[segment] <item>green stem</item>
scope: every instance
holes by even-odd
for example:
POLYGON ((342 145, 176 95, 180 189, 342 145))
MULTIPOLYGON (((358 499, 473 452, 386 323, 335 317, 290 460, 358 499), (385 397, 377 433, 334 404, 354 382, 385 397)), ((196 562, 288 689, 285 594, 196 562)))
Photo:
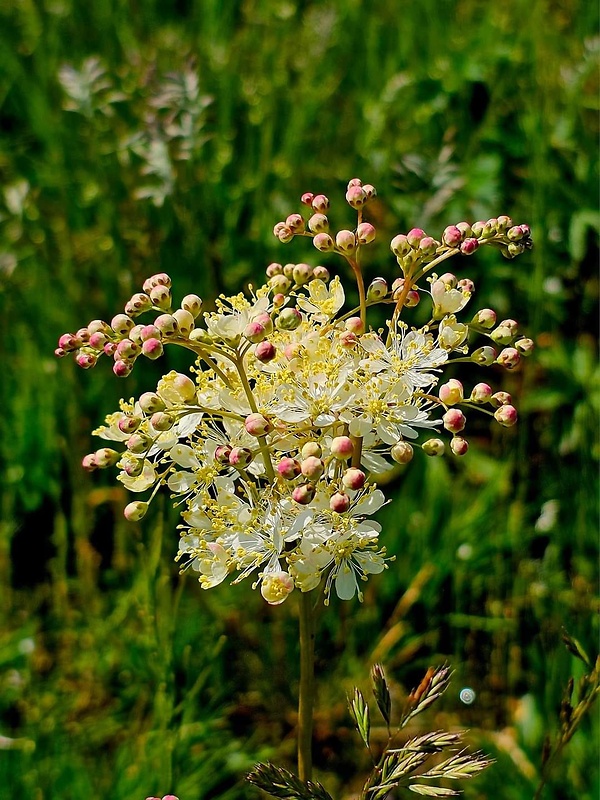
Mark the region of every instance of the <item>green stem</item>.
POLYGON ((300 675, 298 717, 298 769, 300 780, 312 780, 312 741, 314 698, 314 659, 315 627, 312 602, 312 592, 301 592, 299 609, 300 659, 300 675))

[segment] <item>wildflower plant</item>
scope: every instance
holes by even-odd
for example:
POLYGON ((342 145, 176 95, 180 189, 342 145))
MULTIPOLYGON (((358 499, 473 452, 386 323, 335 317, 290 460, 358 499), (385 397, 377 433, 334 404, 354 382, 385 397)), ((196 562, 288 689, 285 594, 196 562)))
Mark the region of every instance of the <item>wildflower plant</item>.
POLYGON ((299 595, 301 664, 298 740, 300 781, 310 781, 313 691, 314 605, 322 599, 327 606, 332 591, 342 600, 361 599, 363 582, 388 568, 395 555, 387 553, 375 515, 387 500, 376 479, 397 464, 408 464, 419 449, 428 457, 463 457, 468 450, 468 422, 474 414, 488 415, 495 424, 510 428, 518 419, 510 394, 482 381, 466 388, 458 378, 443 379, 447 368, 466 363, 512 369, 533 350, 532 340, 520 334, 516 320, 498 318, 491 308, 467 311, 476 290, 472 280, 442 270, 442 264, 455 256, 459 263, 482 247, 494 247, 511 260, 531 248, 530 228, 505 217, 447 226, 438 241, 417 227, 392 239, 390 247, 396 262, 392 275, 365 283, 360 259, 376 238, 376 228, 363 217, 376 188, 355 178, 349 182, 345 199, 358 216, 353 229, 332 230, 329 221, 329 198, 307 192, 300 198, 306 213, 292 213, 274 227, 274 235, 284 244, 299 236, 311 239, 316 252, 340 257, 342 269, 337 275, 323 265, 271 263, 264 284, 245 293, 218 298, 210 311, 196 295, 186 295, 175 308, 169 275, 154 274, 110 321, 93 320, 78 332, 61 335, 56 355, 73 354, 78 365, 87 370, 107 355, 117 377, 127 377, 141 358, 158 359, 169 344, 184 347, 194 355, 189 374, 172 371, 162 376, 154 390, 122 403, 95 432, 107 445, 83 458, 85 470, 117 466, 121 484, 140 497, 125 506, 125 518, 140 521, 160 488, 165 486, 182 509, 177 559, 182 570, 192 570, 205 590, 230 579, 234 585, 248 578, 269 604, 280 605, 293 593, 299 595), (428 324, 413 328, 405 317, 420 303, 428 304, 428 324), (375 305, 385 311, 386 325, 373 329, 370 314, 375 305), (357 307, 348 307, 351 295, 358 297, 357 307))

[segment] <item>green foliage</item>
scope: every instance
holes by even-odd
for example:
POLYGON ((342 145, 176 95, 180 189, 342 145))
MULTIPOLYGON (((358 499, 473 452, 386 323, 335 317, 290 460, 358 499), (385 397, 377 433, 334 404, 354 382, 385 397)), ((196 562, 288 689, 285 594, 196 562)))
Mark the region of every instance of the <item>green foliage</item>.
MULTIPOLYGON (((468 0, 369 7, 358 2, 302 3, 256 0, 155 3, 92 2, 20 0, 0 6, 0 325, 3 374, 0 384, 0 543, 1 783, 15 797, 31 800, 105 795, 120 800, 173 790, 184 800, 214 796, 235 800, 249 793, 239 777, 259 759, 285 758, 290 721, 280 711, 293 706, 294 661, 291 610, 265 611, 254 595, 222 587, 210 596, 176 578, 174 517, 130 527, 120 517, 124 496, 78 469, 92 429, 117 400, 148 388, 137 375, 121 385, 104 369, 84 376, 52 356, 58 334, 107 313, 149 274, 166 268, 183 292, 200 292, 206 301, 255 278, 271 260, 295 260, 295 245, 284 251, 269 233, 295 194, 315 189, 332 195, 354 173, 378 186, 377 225, 384 235, 503 212, 529 221, 537 244, 524 266, 482 257, 474 278, 481 302, 516 316, 539 345, 532 365, 509 376, 522 413, 518 429, 495 439, 486 427, 460 465, 424 459, 388 477, 398 500, 381 514, 389 551, 399 558, 367 591, 360 610, 335 605, 324 617, 318 650, 325 689, 319 707, 332 710, 317 728, 315 761, 331 794, 362 756, 337 730, 336 712, 367 661, 386 660, 391 697, 438 656, 454 663, 457 683, 476 688, 477 701, 468 708, 446 693, 442 715, 473 730, 472 737, 499 762, 465 790, 466 797, 496 796, 499 774, 511 798, 530 798, 539 782, 545 729, 554 730, 564 686, 586 666, 558 643, 563 625, 588 653, 596 642, 598 393, 597 334, 597 10, 593 3, 512 0, 487 6, 468 0)), ((544 789, 544 798, 593 798, 597 730, 586 715, 544 789)), ((365 268, 372 278, 389 262, 383 252, 365 268)), ((384 717, 388 702, 381 691, 376 701, 384 717)))

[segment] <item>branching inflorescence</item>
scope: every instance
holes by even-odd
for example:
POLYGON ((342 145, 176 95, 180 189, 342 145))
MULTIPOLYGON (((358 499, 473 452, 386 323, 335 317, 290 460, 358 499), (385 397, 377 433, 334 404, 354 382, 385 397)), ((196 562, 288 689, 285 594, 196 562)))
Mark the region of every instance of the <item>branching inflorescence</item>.
POLYGON ((117 465, 121 483, 132 492, 149 495, 126 506, 126 519, 140 521, 160 487, 165 485, 183 507, 178 562, 197 573, 202 588, 214 587, 231 575, 236 583, 250 576, 268 603, 278 605, 296 588, 305 593, 323 583, 326 603, 333 587, 340 599, 361 598, 360 582, 385 569, 390 559, 379 542, 381 527, 372 517, 387 502, 374 477, 412 459, 416 447, 429 456, 442 456, 448 441, 451 454, 462 457, 469 447, 464 432, 472 410, 487 413, 503 426, 513 426, 518 417, 509 395, 481 381, 468 390, 455 377, 440 383, 445 368, 460 361, 514 368, 533 348, 532 340, 519 335, 514 319, 498 321, 493 309, 479 309, 468 323, 458 318, 475 291, 472 281, 435 268, 452 256, 467 257, 483 246, 497 247, 509 259, 532 247, 528 225, 514 225, 508 217, 448 226, 438 242, 418 228, 392 238, 391 247, 402 275, 391 281, 378 277, 365 287, 360 261, 361 251, 377 237, 374 225, 363 220, 363 208, 375 194, 375 188, 352 179, 345 198, 358 215, 356 228, 330 233, 328 217, 329 201, 324 195, 303 194, 302 202, 309 210, 308 220, 296 212, 275 226, 274 233, 284 243, 298 236, 310 237, 317 251, 339 254, 350 266, 358 291, 358 307, 348 310, 343 280, 322 266, 269 264, 266 283, 244 295, 217 298, 215 311, 205 311, 198 295, 187 295, 177 310, 173 308, 169 275, 153 275, 110 322, 94 320, 76 333, 60 336, 57 356, 73 353, 78 366, 92 368, 103 354, 113 359, 113 373, 126 378, 141 355, 156 360, 167 344, 181 345, 196 356, 190 375, 170 371, 137 400, 125 401, 94 433, 113 444, 83 458, 85 470, 117 465), (425 299, 431 303, 430 321, 421 328, 410 328, 401 314, 425 299), (386 328, 371 329, 367 312, 377 304, 389 310, 386 328), (146 313, 153 317, 142 324, 137 319, 146 313))

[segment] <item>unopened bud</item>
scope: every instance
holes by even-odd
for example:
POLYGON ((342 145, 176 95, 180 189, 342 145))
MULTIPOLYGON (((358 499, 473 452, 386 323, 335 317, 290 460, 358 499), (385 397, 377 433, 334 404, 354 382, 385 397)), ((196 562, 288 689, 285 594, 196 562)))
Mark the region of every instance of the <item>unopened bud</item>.
POLYGON ((334 437, 331 443, 331 453, 333 457, 339 460, 347 460, 354 454, 354 445, 350 437, 344 436, 334 437))
POLYGON ((502 349, 495 362, 507 369, 513 369, 519 364, 521 357, 519 352, 516 348, 510 347, 502 349))
POLYGON ((105 321, 96 319, 91 321, 88 325, 87 328, 90 334, 90 336, 94 333, 101 332, 108 336, 114 332, 111 328, 105 321))
POLYGON ((291 281, 293 276, 294 264, 290 263, 287 263, 283 268, 283 275, 288 279, 291 281))
POLYGON ((251 321, 244 330, 244 337, 254 344, 261 342, 266 338, 267 334, 264 326, 258 322, 255 321, 251 321))
POLYGON ((503 391, 499 391, 491 395, 490 400, 491 404, 495 407, 498 407, 512 404, 512 398, 510 393, 503 391))
POLYGON ((301 465, 298 460, 288 457, 284 457, 278 462, 276 469, 279 475, 286 480, 290 481, 295 479, 301 472, 301 465))
POLYGON ((393 460, 400 464, 407 464, 412 460, 414 453, 413 447, 408 442, 400 441, 392 447, 390 452, 393 460))
POLYGON ((133 320, 128 316, 124 314, 117 314, 111 321, 111 326, 114 332, 121 336, 126 336, 129 331, 134 325, 133 320))
POLYGON ((195 326, 194 317, 190 312, 182 308, 174 311, 173 316, 176 321, 180 335, 187 338, 195 326))
POLYGON ((302 313, 296 308, 286 308, 281 311, 276 320, 276 327, 281 330, 292 331, 297 329, 302 322, 302 313))
POLYGON ((320 458, 322 454, 322 449, 318 442, 314 441, 309 441, 304 444, 301 450, 301 455, 304 460, 312 456, 315 457, 320 458))
POLYGON ((367 198, 361 186, 354 185, 349 187, 346 193, 346 200, 351 207, 357 210, 362 208, 367 199, 367 198))
POLYGON ((119 430, 123 433, 129 435, 135 432, 141 423, 141 419, 139 417, 125 416, 119 419, 118 426, 119 430))
POLYGON ((388 284, 384 278, 378 277, 372 281, 367 290, 367 301, 377 301, 383 299, 389 293, 388 284))
POLYGON ((471 360, 474 362, 483 366, 490 366, 494 361, 496 357, 496 352, 494 348, 490 346, 482 346, 471 353, 471 360))
POLYGON ((443 242, 448 246, 453 248, 458 246, 461 243, 463 236, 460 230, 457 226, 452 225, 445 228, 442 238, 443 242))
POLYGON ((322 252, 328 252, 334 249, 335 244, 331 236, 327 233, 319 233, 314 236, 313 240, 313 244, 316 249, 322 252))
POLYGON ((451 408, 442 417, 444 428, 452 433, 459 433, 464 429, 466 422, 466 417, 460 409, 455 408, 451 408))
POLYGON ((346 320, 344 324, 346 330, 351 332, 357 335, 362 335, 365 331, 365 326, 362 319, 359 317, 351 317, 346 320))
POLYGON ((494 412, 494 417, 499 424, 506 427, 510 427, 516 424, 518 417, 516 409, 511 405, 503 405, 494 412))
POLYGON ((269 341, 264 340, 255 346, 254 353, 255 358, 262 363, 267 363, 271 361, 276 357, 277 353, 276 347, 269 341))
POLYGON ((153 392, 145 392, 140 397, 138 401, 143 412, 150 415, 158 411, 164 410, 165 406, 165 403, 159 395, 153 392))
POLYGON ((470 255, 474 253, 478 249, 479 245, 478 239, 474 238, 467 238, 460 244, 460 252, 464 255, 470 255))
POLYGON ((302 474, 307 478, 313 481, 315 481, 319 479, 323 473, 324 469, 324 463, 317 455, 309 455, 303 459, 300 465, 302 474))
POLYGON ((412 249, 406 235, 400 234, 393 238, 390 244, 390 247, 394 255, 400 258, 405 257, 412 249))
POLYGON ((252 462, 253 458, 252 450, 244 447, 233 447, 229 455, 229 464, 235 468, 243 469, 252 462))
POLYGON ((160 411, 153 414, 150 420, 152 427, 157 431, 163 432, 171 429, 174 423, 174 419, 172 415, 160 411))
POLYGON ((314 194, 310 192, 305 192, 301 197, 301 201, 304 205, 311 206, 314 198, 314 194))
POLYGON ((82 460, 82 467, 86 472, 91 472, 97 469, 98 467, 95 460, 95 454, 91 453, 86 455, 82 460))
POLYGON ((291 241, 294 237, 294 233, 284 224, 279 223, 282 227, 276 226, 277 233, 274 228, 274 232, 279 241, 283 243, 287 243, 291 241))
POLYGON ((440 386, 438 394, 441 401, 447 405, 454 405, 461 402, 464 399, 463 386, 461 382, 455 379, 450 379, 448 382, 440 386))
POLYGON ((482 404, 490 401, 493 393, 492 389, 487 383, 478 383, 473 388, 470 397, 470 401, 478 404, 482 404))
POLYGON ((336 492, 330 499, 329 505, 331 510, 337 513, 344 513, 349 510, 350 504, 350 499, 348 495, 344 493, 340 492, 336 492))
POLYGON ((357 246, 355 234, 351 231, 347 230, 341 230, 336 235, 335 241, 337 249, 344 253, 349 254, 354 252, 357 246))
POLYGON ((265 417, 258 413, 251 413, 245 420, 244 425, 247 432, 251 435, 257 437, 263 436, 272 430, 272 424, 265 417))
POLYGON ((362 188, 365 193, 367 197, 367 199, 371 199, 377 195, 377 191, 375 187, 373 185, 369 184, 363 184, 362 188))
POLYGON ((150 298, 154 307, 167 311, 171 306, 171 291, 167 286, 159 285, 150 290, 150 298))
POLYGON ((439 242, 431 237, 427 236, 422 238, 419 244, 419 252, 425 255, 434 255, 440 245, 439 242))
POLYGON ((202 308, 203 302, 199 296, 195 294, 188 294, 181 300, 181 308, 191 314, 194 319, 197 318, 202 308))
POLYGON ((310 231, 316 234, 329 232, 329 222, 327 217, 323 214, 315 214, 309 218, 308 223, 308 227, 310 231))
POLYGON ((524 338, 516 341, 514 345, 517 350, 525 357, 529 356, 533 351, 535 346, 533 340, 529 338, 524 338))
POLYGON ((316 266, 313 272, 313 278, 321 281, 327 283, 330 279, 330 274, 326 267, 322 266, 316 266))
POLYGON ((312 208, 314 212, 321 213, 325 213, 329 208, 330 203, 328 198, 324 194, 315 195, 312 201, 312 208))
POLYGON ((149 507, 147 503, 140 501, 135 501, 128 504, 125 508, 123 512, 126 519, 131 522, 136 522, 142 519, 146 514, 149 507))
POLYGON ((417 228, 413 228, 407 233, 406 237, 409 244, 413 249, 417 249, 422 239, 428 235, 421 229, 417 228))
POLYGON ((189 338, 190 341, 199 343, 200 344, 209 345, 213 343, 213 339, 211 335, 205 329, 201 328, 194 328, 194 330, 190 333, 189 338))
POLYGON ((292 493, 292 499, 297 503, 301 505, 308 505, 313 500, 316 490, 314 485, 310 483, 307 483, 295 488, 292 493))
POLYGON ((469 446, 468 441, 462 437, 456 436, 452 438, 450 444, 450 448, 454 455, 458 456, 462 456, 466 454, 468 450, 469 446))
POLYGON ((146 293, 137 293, 132 296, 125 306, 125 313, 130 316, 134 317, 148 310, 152 307, 152 300, 146 293))
MULTIPOLYGON (((79 348, 82 343, 80 339, 72 334, 68 333, 62 335, 59 339, 58 343, 58 347, 67 352, 71 352, 79 348)), ((103 336, 105 340, 107 338, 103 335, 105 334, 95 334, 101 336, 103 336)), ((91 345, 97 350, 95 343, 91 345)))
POLYGON ((478 311, 473 317, 472 324, 480 326, 486 329, 492 329, 496 323, 497 315, 492 309, 485 308, 478 311))
POLYGON ((309 281, 312 277, 313 270, 312 266, 302 263, 294 266, 292 273, 292 277, 294 281, 297 285, 303 285, 309 281))
POLYGON ((358 225, 356 231, 356 236, 357 240, 360 245, 365 245, 371 243, 376 237, 376 230, 374 226, 369 223, 365 222, 358 225))
POLYGON ((78 366, 83 369, 88 369, 94 366, 97 362, 97 355, 87 352, 79 352, 75 358, 75 361, 78 366))
POLYGON ((274 293, 278 293, 287 294, 292 286, 292 281, 283 274, 280 275, 276 275, 268 280, 268 284, 274 293))
POLYGON ((285 222, 286 227, 290 229, 294 234, 304 232, 305 227, 305 223, 303 217, 299 214, 295 213, 288 216, 285 222))
POLYGON ((425 454, 429 456, 442 456, 445 451, 445 447, 444 443, 441 439, 437 438, 433 438, 423 442, 422 449, 425 454))
POLYGON ((120 455, 118 452, 110 448, 101 448, 95 452, 95 463, 100 468, 106 468, 115 465, 119 459, 120 455))
POLYGON ((214 459, 221 465, 225 465, 230 463, 230 456, 232 449, 229 445, 220 445, 216 447, 214 454, 214 459))
POLYGON ((354 491, 361 489, 364 485, 366 481, 366 474, 361 470, 357 468, 350 468, 342 475, 342 482, 345 487, 354 491))
POLYGON ((152 443, 151 437, 146 432, 138 432, 130 436, 126 443, 126 446, 129 451, 135 454, 143 454, 149 449, 152 443))
POLYGON ((156 317, 154 324, 159 330, 162 336, 168 337, 172 337, 178 334, 178 325, 177 320, 172 314, 163 314, 156 317))
POLYGON ((133 368, 133 363, 124 360, 116 359, 113 365, 113 372, 117 377, 122 378, 128 377, 131 372, 133 368))
POLYGON ((134 342, 127 338, 126 338, 117 343, 116 353, 116 357, 126 360, 129 359, 134 359, 140 352, 140 346, 134 342))

